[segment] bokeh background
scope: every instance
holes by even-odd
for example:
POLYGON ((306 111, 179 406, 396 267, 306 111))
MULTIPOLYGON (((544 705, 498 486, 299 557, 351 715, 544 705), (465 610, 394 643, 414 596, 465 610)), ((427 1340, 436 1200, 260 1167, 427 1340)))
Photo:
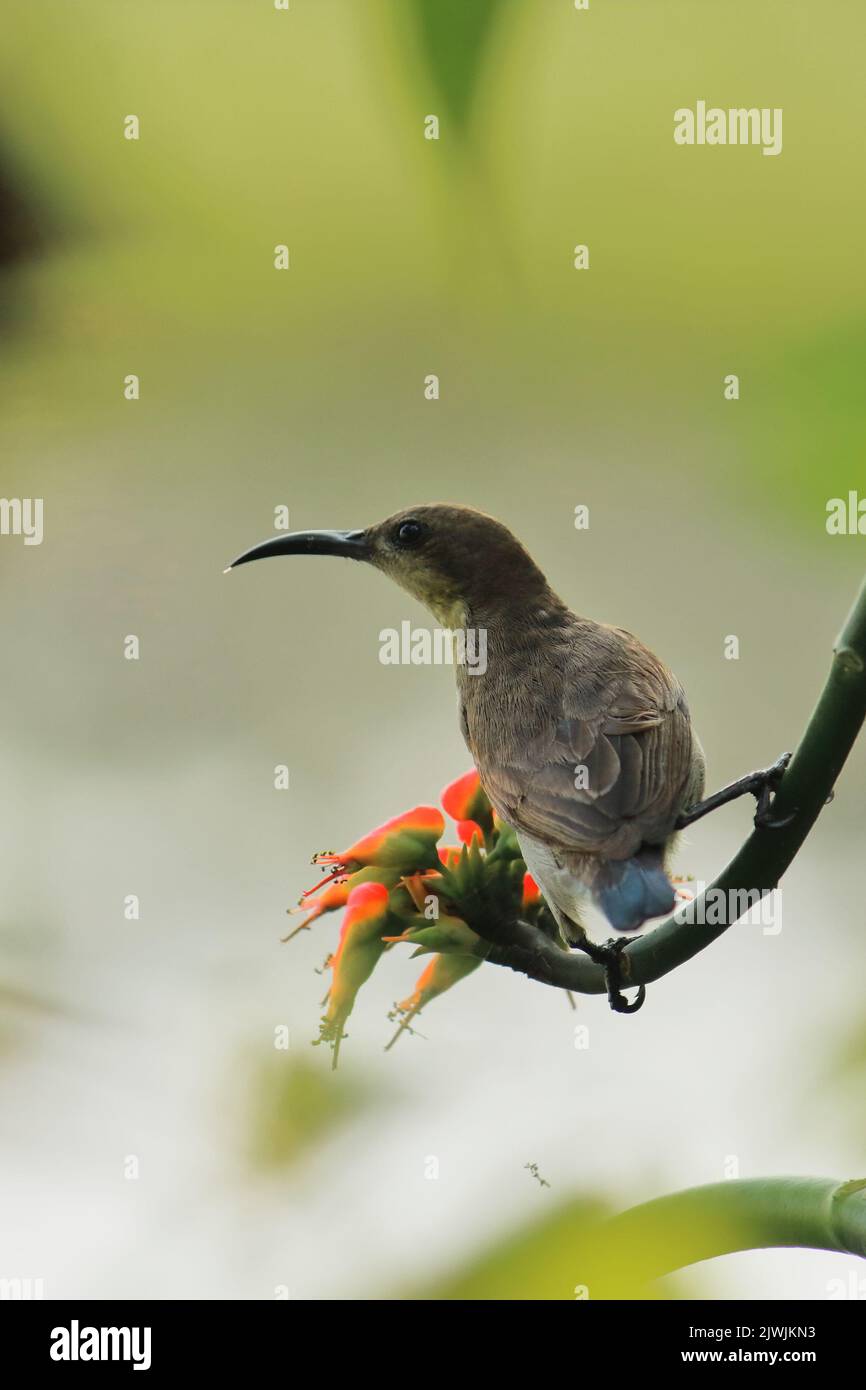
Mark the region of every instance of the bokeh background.
MULTIPOLYGON (((823 680, 833 639, 861 581, 864 538, 826 535, 826 500, 863 484, 866 353, 861 4, 595 0, 581 13, 567 0, 293 0, 285 13, 266 0, 86 0, 52 9, 8 0, 0 65, 0 494, 45 499, 45 543, 0 538, 3 653, 0 836, 0 1275, 44 1278, 47 1296, 360 1298, 410 1293, 570 1297, 580 1279, 568 1236, 584 1209, 611 1209, 731 1173, 860 1175, 866 1167, 863 889, 864 747, 855 751, 828 809, 784 882, 782 932, 742 926, 655 987, 634 1019, 487 966, 423 1014, 421 1032, 385 1055, 392 1002, 409 994, 419 964, 393 951, 360 998, 335 1077, 315 1038, 334 919, 284 947, 285 910, 312 881, 308 858, 437 793, 466 766, 448 669, 381 666, 378 631, 427 617, 379 576, 330 561, 259 565, 224 578, 223 565, 272 529, 275 506, 289 506, 294 527, 361 525, 418 500, 454 500, 484 507, 514 527, 576 610, 636 630, 684 681, 716 786, 794 746, 823 680), (676 147, 672 111, 697 102, 784 108, 784 152, 676 147), (572 269, 574 244, 590 245, 590 270, 572 269), (291 270, 273 269, 275 244, 290 246, 291 270), (290 791, 274 791, 273 767, 290 766, 290 791), (740 375, 740 401, 724 400, 723 378, 740 375), (140 375, 141 400, 124 400, 126 374, 140 375), (139 115, 141 140, 123 139, 125 115, 139 115), (140 895, 140 921, 123 918, 129 893, 140 895), (129 633, 140 637, 140 661, 122 657, 129 633), (590 530, 573 528, 576 505, 590 507, 590 530), (429 113, 440 116, 440 140, 422 137, 429 113), (439 401, 423 397, 429 372, 442 381, 439 401), (273 1048, 277 1025, 290 1027, 289 1052, 273 1048), (723 659, 728 634, 740 638, 740 660, 723 659)), ((680 1275, 667 1295, 826 1298, 831 1280, 863 1277, 851 1258, 790 1250, 731 1256, 680 1275)), ((693 828, 680 851, 680 871, 710 879, 747 833, 750 807, 740 802, 693 828)))

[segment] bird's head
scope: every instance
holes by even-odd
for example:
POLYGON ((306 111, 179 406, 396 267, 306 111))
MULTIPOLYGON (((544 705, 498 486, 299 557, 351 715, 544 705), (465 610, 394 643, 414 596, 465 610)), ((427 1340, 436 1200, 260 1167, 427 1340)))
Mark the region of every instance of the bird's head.
POLYGON ((545 577, 513 534, 502 523, 477 510, 462 505, 424 504, 399 512, 363 530, 297 532, 276 536, 241 554, 229 568, 262 558, 281 555, 337 555, 363 561, 382 571, 431 610, 437 620, 450 627, 464 626, 469 614, 494 613, 498 607, 522 598, 540 598, 548 592, 545 577))

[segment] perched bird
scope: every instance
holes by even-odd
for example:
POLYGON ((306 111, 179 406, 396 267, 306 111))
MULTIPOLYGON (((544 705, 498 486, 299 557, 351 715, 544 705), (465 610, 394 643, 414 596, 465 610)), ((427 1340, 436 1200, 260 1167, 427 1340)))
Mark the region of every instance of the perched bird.
POLYGON ((486 634, 486 667, 483 674, 464 663, 456 666, 461 728, 487 794, 499 816, 516 830, 524 858, 568 943, 593 952, 582 921, 586 901, 593 901, 616 931, 628 932, 673 908, 676 896, 666 868, 678 824, 703 793, 704 759, 681 686, 669 669, 631 633, 574 614, 550 587, 545 576, 516 537, 498 520, 468 507, 434 504, 404 510, 364 530, 303 532, 274 537, 240 556, 231 567, 269 556, 303 554, 347 556, 373 565, 426 605, 439 623, 450 630, 486 634))

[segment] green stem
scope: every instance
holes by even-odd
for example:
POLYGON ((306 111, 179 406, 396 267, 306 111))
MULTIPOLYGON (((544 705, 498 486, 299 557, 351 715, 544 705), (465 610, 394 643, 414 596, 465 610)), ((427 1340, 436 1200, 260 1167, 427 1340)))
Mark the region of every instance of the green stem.
POLYGON ((766 1248, 801 1247, 866 1255, 866 1181, 839 1182, 829 1178, 777 1177, 716 1183, 661 1197, 630 1209, 604 1222, 594 1239, 585 1277, 590 1296, 611 1297, 625 1270, 630 1284, 642 1284, 694 1263, 738 1251, 766 1248))
MULTIPOLYGON (((866 717, 866 587, 865 583, 836 642, 827 682, 774 798, 773 815, 781 819, 792 814, 791 823, 781 828, 756 828, 729 864, 703 894, 658 927, 631 942, 624 952, 629 984, 650 984, 693 957, 728 929, 749 906, 736 907, 735 894, 770 893, 795 858, 830 795, 866 717)), ((491 948, 488 961, 515 969, 552 986, 588 994, 606 993, 603 970, 579 952, 567 952, 525 922, 510 923, 491 948)))
POLYGON ((866 1180, 845 1182, 821 1177, 767 1177, 715 1183, 660 1197, 611 1216, 600 1214, 596 1200, 583 1196, 561 1202, 545 1199, 545 1216, 502 1236, 455 1276, 419 1293, 419 1297, 455 1300, 581 1299, 641 1299, 659 1297, 656 1280, 699 1262, 746 1250, 801 1247, 866 1256, 866 1180))

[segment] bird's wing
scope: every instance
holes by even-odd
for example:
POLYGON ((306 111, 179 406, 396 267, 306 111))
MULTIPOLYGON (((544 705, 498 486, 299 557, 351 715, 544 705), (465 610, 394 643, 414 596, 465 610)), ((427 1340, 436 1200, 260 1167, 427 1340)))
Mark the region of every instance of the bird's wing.
POLYGON ((586 667, 588 653, 581 645, 565 663, 557 706, 538 709, 535 731, 526 741, 501 747, 483 760, 482 779, 494 805, 515 828, 541 840, 578 853, 605 853, 618 858, 635 852, 643 839, 661 840, 671 833, 673 821, 693 790, 693 743, 688 710, 682 689, 670 671, 631 635, 615 629, 596 629, 606 634, 600 651, 597 639, 592 646, 593 670, 586 667))

